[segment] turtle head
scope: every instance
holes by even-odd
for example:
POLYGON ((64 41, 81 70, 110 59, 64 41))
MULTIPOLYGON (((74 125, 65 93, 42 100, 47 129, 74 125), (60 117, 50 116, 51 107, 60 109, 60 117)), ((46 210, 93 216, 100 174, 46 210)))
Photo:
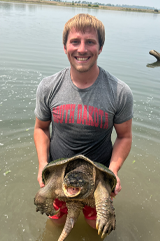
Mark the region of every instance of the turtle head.
POLYGON ((63 185, 62 185, 65 196, 69 198, 85 198, 89 196, 93 190, 94 183, 91 181, 85 173, 78 171, 71 171, 65 175, 63 182, 63 185))

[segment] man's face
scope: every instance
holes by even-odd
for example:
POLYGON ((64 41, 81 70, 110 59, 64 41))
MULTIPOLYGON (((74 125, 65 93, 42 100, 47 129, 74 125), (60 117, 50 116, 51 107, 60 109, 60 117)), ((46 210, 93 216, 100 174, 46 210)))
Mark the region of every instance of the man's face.
POLYGON ((97 32, 93 29, 91 28, 87 28, 85 32, 83 32, 79 31, 74 28, 72 28, 68 35, 66 46, 64 46, 64 50, 72 67, 79 72, 85 72, 97 67, 97 59, 102 50, 102 46, 100 49, 99 45, 98 36, 97 32))

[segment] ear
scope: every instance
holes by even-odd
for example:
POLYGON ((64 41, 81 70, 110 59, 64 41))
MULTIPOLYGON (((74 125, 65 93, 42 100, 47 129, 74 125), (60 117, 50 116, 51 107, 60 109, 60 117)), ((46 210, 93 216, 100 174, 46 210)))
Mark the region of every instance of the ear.
POLYGON ((99 50, 98 54, 100 54, 102 52, 103 46, 101 46, 101 48, 99 50))
POLYGON ((67 54, 67 50, 66 45, 63 46, 65 54, 67 54))

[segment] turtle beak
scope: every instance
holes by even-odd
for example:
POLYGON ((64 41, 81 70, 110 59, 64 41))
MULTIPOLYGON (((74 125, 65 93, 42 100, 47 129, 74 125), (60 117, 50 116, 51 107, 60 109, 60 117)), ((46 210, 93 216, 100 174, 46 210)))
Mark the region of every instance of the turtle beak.
POLYGON ((64 193, 66 196, 67 197, 75 197, 79 195, 81 191, 82 188, 78 187, 69 186, 71 187, 69 187, 64 184, 63 185, 63 189, 64 193))

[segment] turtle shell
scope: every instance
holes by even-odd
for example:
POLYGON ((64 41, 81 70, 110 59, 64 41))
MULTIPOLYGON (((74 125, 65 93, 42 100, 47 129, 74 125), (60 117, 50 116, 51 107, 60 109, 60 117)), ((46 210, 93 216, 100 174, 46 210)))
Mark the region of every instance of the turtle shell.
POLYGON ((51 172, 56 166, 61 165, 62 165, 71 161, 78 160, 76 159, 81 159, 90 163, 94 166, 101 171, 106 174, 107 178, 108 179, 111 186, 112 191, 113 191, 115 187, 117 182, 116 177, 112 171, 108 168, 102 164, 97 162, 94 162, 88 158, 82 155, 76 155, 76 156, 69 158, 61 158, 53 161, 47 164, 43 170, 42 174, 42 178, 44 185, 45 183, 46 177, 48 172, 51 172))

